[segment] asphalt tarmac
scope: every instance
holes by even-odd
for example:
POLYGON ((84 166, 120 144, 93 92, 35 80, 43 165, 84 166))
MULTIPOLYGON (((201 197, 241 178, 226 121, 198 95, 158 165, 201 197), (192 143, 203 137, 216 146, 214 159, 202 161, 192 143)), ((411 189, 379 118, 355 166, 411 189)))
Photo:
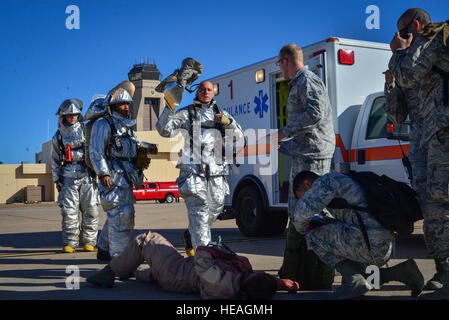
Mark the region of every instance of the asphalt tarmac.
MULTIPOLYGON (((113 289, 97 288, 86 282, 86 278, 105 266, 96 260, 96 252, 83 252, 81 247, 71 254, 61 252, 62 247, 61 228, 61 217, 58 205, 51 203, 27 204, 4 205, 0 207, 0 300, 171 300, 199 300, 201 296, 194 294, 182 294, 167 292, 156 285, 140 282, 133 278, 123 281, 117 280, 113 289)), ((240 233, 234 220, 216 221, 212 232, 214 240, 220 236, 229 247, 237 253, 248 257, 254 270, 276 274, 281 266, 285 243, 285 234, 276 237, 262 238, 247 238, 240 233)), ((187 225, 186 211, 184 203, 162 204, 149 201, 136 203, 135 227, 134 236, 150 229, 163 235, 185 254, 181 236, 187 225)), ((434 263, 427 256, 423 239, 421 223, 416 223, 414 234, 404 238, 397 238, 394 254, 388 265, 392 266, 409 258, 414 258, 426 280, 432 277, 434 270, 434 263)), ((400 283, 390 282, 377 290, 373 290, 358 300, 416 300, 410 296, 410 290, 400 283)), ((320 300, 328 298, 332 290, 340 284, 341 277, 337 275, 332 289, 317 291, 301 291, 296 294, 289 294, 285 292, 278 292, 273 300, 320 300)), ((106 216, 100 207, 100 230, 104 223, 106 216)))

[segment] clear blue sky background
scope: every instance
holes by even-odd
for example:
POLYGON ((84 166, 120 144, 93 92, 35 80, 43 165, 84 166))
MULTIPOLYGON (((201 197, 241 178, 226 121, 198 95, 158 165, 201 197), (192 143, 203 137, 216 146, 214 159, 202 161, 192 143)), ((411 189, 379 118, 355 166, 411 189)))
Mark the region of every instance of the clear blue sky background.
POLYGON ((0 109, 2 133, 0 140, 0 160, 7 165, 24 161, 34 162, 36 152, 41 151, 41 145, 53 135, 57 128, 56 110, 64 99, 74 97, 82 99, 85 103, 84 114, 93 94, 104 93, 121 81, 127 79, 127 74, 135 62, 148 58, 155 61, 162 74, 166 76, 179 66, 183 58, 192 56, 204 64, 204 72, 200 79, 206 79, 276 55, 282 45, 293 42, 303 46, 334 36, 389 43, 394 34, 397 18, 409 7, 422 7, 430 13, 433 21, 449 20, 449 0, 407 0, 333 1, 317 0, 309 1, 289 0, 277 1, 211 0, 207 1, 101 0, 0 0, 0 109), (80 8, 80 30, 67 30, 65 23, 68 14, 64 11, 72 3, 80 8), (369 15, 365 13, 366 6, 373 4, 380 8, 380 29, 367 30, 365 21, 369 15))

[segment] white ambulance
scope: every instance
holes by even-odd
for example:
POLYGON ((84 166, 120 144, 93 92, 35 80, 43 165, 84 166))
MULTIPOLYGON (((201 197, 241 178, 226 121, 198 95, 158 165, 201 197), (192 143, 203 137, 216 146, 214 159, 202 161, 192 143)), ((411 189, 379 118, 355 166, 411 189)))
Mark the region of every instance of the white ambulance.
MULTIPOLYGON (((397 134, 387 136, 387 128, 392 129, 383 108, 385 101, 383 91, 385 79, 383 73, 388 67, 388 62, 392 54, 388 44, 338 38, 330 38, 303 48, 304 63, 324 81, 332 104, 336 146, 331 170, 340 172, 357 171, 372 171, 378 174, 385 174, 399 181, 409 182, 402 160, 404 154, 408 154, 407 126, 403 126, 397 134)), ((242 165, 233 165, 229 179, 231 194, 226 200, 224 218, 235 218, 240 231, 247 236, 260 236, 280 234, 285 228, 287 221, 287 200, 291 158, 279 153, 277 143, 265 143, 263 139, 248 139, 246 148, 237 154, 237 159, 242 165)), ((210 79, 214 83, 217 105, 229 113, 241 124, 245 134, 257 131, 281 128, 287 124, 287 112, 288 82, 283 77, 274 57, 210 79)))

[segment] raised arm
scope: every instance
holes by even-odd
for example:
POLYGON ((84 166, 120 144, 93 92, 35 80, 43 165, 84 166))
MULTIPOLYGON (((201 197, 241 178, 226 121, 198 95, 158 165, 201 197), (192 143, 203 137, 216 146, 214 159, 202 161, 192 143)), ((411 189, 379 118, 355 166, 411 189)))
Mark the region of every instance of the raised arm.
POLYGON ((159 118, 156 124, 156 128, 159 133, 162 137, 173 137, 177 135, 177 129, 183 128, 187 130, 189 126, 189 117, 187 108, 182 109, 176 112, 172 111, 169 107, 166 107, 159 118))
POLYGON ((389 67, 400 86, 404 88, 410 88, 421 82, 424 77, 428 74, 436 62, 440 60, 443 53, 442 43, 442 34, 440 34, 431 40, 419 35, 413 45, 409 52, 399 49, 395 51, 389 63, 389 67))

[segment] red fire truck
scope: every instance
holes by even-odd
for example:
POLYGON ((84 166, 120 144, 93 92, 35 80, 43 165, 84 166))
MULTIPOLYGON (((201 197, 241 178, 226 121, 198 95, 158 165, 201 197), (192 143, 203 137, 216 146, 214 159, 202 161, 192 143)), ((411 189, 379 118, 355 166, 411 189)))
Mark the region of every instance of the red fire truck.
POLYGON ((174 182, 144 182, 142 188, 138 189, 134 188, 133 192, 135 196, 136 200, 157 200, 161 203, 167 202, 168 203, 172 203, 174 200, 179 198, 178 191, 178 185, 174 182))

